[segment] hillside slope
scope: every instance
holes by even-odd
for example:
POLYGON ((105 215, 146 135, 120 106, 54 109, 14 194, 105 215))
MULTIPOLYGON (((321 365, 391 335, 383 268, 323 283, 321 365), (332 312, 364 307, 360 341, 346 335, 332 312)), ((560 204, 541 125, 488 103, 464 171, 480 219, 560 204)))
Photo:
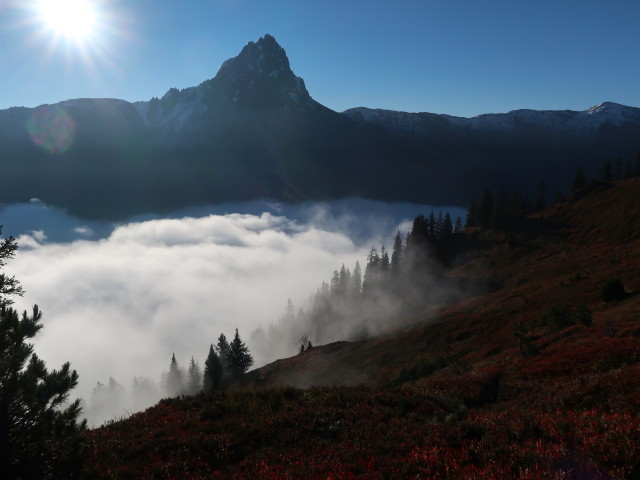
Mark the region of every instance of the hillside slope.
POLYGON ((427 313, 383 338, 318 346, 307 353, 278 361, 249 373, 244 382, 260 387, 234 388, 216 394, 165 400, 145 412, 87 433, 92 451, 84 471, 92 478, 410 478, 632 479, 640 477, 640 273, 640 179, 634 178, 611 185, 593 185, 565 201, 510 227, 508 232, 466 232, 490 247, 470 251, 450 274, 462 278, 490 277, 501 284, 500 289, 427 313), (601 288, 613 279, 620 279, 626 291, 617 300, 603 301, 601 288), (325 386, 303 390, 282 385, 325 386))
POLYGON ((512 227, 509 234, 491 233, 486 240, 490 242, 491 248, 473 252, 471 260, 451 271, 451 276, 470 280, 489 277, 503 286, 497 292, 469 299, 438 311, 425 312, 423 318, 415 320, 426 325, 372 340, 357 342, 339 342, 315 348, 305 354, 278 361, 250 373, 246 380, 257 385, 294 385, 298 387, 365 384, 372 385, 384 384, 397 364, 444 345, 455 345, 456 350, 468 351, 467 358, 487 358, 502 355, 517 355, 517 344, 513 332, 518 323, 535 324, 552 306, 571 307, 585 301, 594 311, 594 325, 604 325, 615 320, 633 320, 634 309, 640 310, 636 296, 620 304, 610 305, 599 301, 600 288, 609 280, 618 277, 629 292, 640 292, 640 179, 634 178, 612 185, 596 184, 542 213, 534 215, 512 227), (485 351, 494 353, 486 357, 485 351))

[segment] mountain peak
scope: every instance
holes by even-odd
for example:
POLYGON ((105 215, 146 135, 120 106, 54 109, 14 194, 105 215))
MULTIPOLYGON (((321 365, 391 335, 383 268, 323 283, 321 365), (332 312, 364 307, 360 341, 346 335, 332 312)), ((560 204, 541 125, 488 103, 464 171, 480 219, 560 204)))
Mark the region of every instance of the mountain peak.
POLYGON ((255 108, 285 106, 289 108, 298 104, 307 103, 310 97, 303 80, 292 72, 286 52, 277 42, 273 36, 266 34, 256 42, 251 41, 243 48, 238 56, 225 61, 212 81, 221 94, 224 102, 241 107, 250 107, 255 108))
POLYGON ((592 119, 598 125, 605 123, 620 125, 627 122, 632 122, 637 123, 640 118, 640 109, 619 104, 612 102, 603 102, 586 110, 583 114, 592 119))
POLYGON ((622 109, 629 108, 620 104, 612 102, 603 102, 599 104, 589 108, 587 111, 590 113, 598 113, 608 111, 606 112, 617 111, 622 109))
POLYGON ((274 37, 266 33, 265 36, 260 38, 257 42, 250 41, 242 50, 238 56, 231 60, 233 64, 238 62, 245 63, 248 68, 252 70, 269 69, 275 69, 278 71, 283 71, 290 70, 289 60, 284 49, 279 45, 274 37))

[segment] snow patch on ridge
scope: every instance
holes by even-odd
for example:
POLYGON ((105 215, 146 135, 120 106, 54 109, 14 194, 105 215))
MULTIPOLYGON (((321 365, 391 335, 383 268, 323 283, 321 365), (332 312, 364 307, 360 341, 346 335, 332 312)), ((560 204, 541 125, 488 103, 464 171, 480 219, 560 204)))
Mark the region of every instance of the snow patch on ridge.
POLYGON ((485 114, 469 118, 423 112, 415 113, 360 107, 347 110, 342 113, 355 120, 380 125, 398 131, 410 133, 420 133, 432 128, 434 124, 447 125, 475 130, 513 130, 524 124, 529 124, 561 131, 585 131, 597 129, 604 124, 612 124, 618 126, 628 122, 640 123, 640 109, 609 102, 605 102, 583 111, 561 110, 540 110, 522 109, 500 114, 485 114))

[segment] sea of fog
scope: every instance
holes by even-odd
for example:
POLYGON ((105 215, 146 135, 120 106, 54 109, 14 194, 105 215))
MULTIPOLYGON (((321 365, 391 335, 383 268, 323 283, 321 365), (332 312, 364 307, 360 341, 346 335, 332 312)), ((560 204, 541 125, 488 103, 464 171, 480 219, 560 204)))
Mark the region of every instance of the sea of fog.
MULTIPOLYGON (((434 207, 404 203, 386 203, 355 198, 336 201, 291 205, 268 201, 260 201, 193 208, 162 216, 149 214, 115 224, 78 218, 36 199, 26 204, 0 205, 0 220, 4 236, 16 236, 20 249, 4 270, 21 281, 26 293, 14 303, 22 311, 37 303, 44 313, 43 328, 34 340, 36 353, 52 368, 58 368, 67 360, 79 373, 80 383, 73 395, 89 400, 96 382, 107 383, 110 377, 126 388, 134 377, 145 377, 159 383, 162 373, 167 370, 173 352, 184 369, 192 356, 202 367, 209 348, 222 332, 230 339, 237 327, 251 350, 251 333, 261 326, 265 328, 283 315, 289 298, 297 308, 306 306, 310 296, 343 264, 352 269, 357 260, 364 266, 370 247, 391 249, 396 232, 407 233, 416 214, 445 211, 464 220, 465 210, 454 207, 434 207)), ((274 360, 285 352, 274 352, 255 358, 257 367, 274 360)), ((118 408, 127 413, 146 405, 127 405, 126 399, 118 408)), ((291 345, 290 355, 296 354, 298 345, 291 345)), ((119 413, 113 411, 94 422, 119 413)), ((148 398, 149 405, 158 398, 148 398)))

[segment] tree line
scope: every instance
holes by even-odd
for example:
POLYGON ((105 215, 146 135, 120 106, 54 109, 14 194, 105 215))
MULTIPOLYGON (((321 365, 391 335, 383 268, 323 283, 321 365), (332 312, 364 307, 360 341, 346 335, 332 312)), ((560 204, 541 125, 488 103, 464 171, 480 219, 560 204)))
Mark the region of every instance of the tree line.
MULTIPOLYGON (((549 193, 544 182, 540 182, 534 199, 519 191, 508 192, 504 187, 496 193, 486 187, 480 200, 474 200, 470 203, 464 228, 478 227, 482 229, 503 229, 511 223, 522 218, 531 213, 544 210, 548 205, 549 193)), ((608 184, 612 182, 640 175, 640 153, 638 153, 634 164, 629 159, 625 162, 619 157, 615 162, 610 159, 605 161, 597 174, 590 178, 585 173, 582 168, 578 168, 573 179, 571 194, 575 194, 597 184, 608 184)), ((555 203, 565 200, 565 195, 559 190, 554 199, 555 203)))
POLYGON ((224 334, 220 335, 215 346, 211 343, 204 365, 203 372, 192 356, 186 374, 179 365, 174 353, 169 366, 169 370, 164 376, 164 382, 167 393, 171 396, 186 394, 194 395, 202 391, 207 392, 219 389, 240 378, 255 362, 245 343, 241 338, 236 327, 234 338, 229 342, 224 334))
MULTIPOLYGON (((297 345, 300 353, 306 352, 308 343, 319 344, 345 339, 357 340, 382 331, 393 323, 397 323, 430 305, 437 305, 479 291, 496 288, 490 281, 462 284, 449 278, 445 270, 462 255, 469 246, 467 240, 457 233, 469 228, 502 229, 531 213, 546 209, 552 196, 544 182, 540 182, 534 195, 502 188, 496 192, 486 188, 481 198, 470 203, 464 225, 460 217, 453 221, 450 213, 420 214, 414 218, 411 230, 404 237, 398 230, 390 253, 385 246, 371 248, 363 265, 358 260, 351 269, 344 265, 334 271, 329 281, 323 281, 304 306, 296 309, 292 301, 288 300, 285 312, 274 324, 254 331, 251 338, 254 344, 265 346, 264 353, 276 351, 284 355, 297 345)), ((589 179, 581 168, 577 170, 570 194, 577 194, 592 185, 600 184, 640 175, 640 153, 634 161, 606 160, 597 174, 589 179)), ((565 195, 560 191, 555 194, 554 202, 565 200, 565 195)))
POLYGON ((98 382, 93 389, 87 408, 88 417, 95 423, 114 418, 122 413, 121 409, 126 405, 136 411, 148 406, 164 396, 194 395, 203 392, 209 392, 224 388, 241 377, 254 363, 253 357, 236 328, 234 338, 229 342, 224 334, 220 334, 215 345, 211 344, 202 370, 198 361, 192 356, 186 368, 182 367, 173 352, 168 369, 162 374, 159 385, 147 377, 133 377, 130 392, 112 377, 105 383, 98 382))
POLYGON ((264 354, 275 351, 284 356, 297 344, 299 354, 308 351, 310 343, 321 344, 344 339, 357 340, 379 333, 398 324, 399 319, 413 315, 427 304, 442 301, 447 296, 458 295, 446 273, 450 243, 463 228, 462 218, 454 219, 449 212, 432 213, 426 215, 420 214, 414 218, 411 229, 406 235, 396 231, 390 252, 385 245, 371 247, 364 262, 357 261, 352 269, 344 265, 334 271, 329 281, 323 281, 304 306, 297 309, 289 298, 284 315, 265 329, 261 327, 253 333, 251 340, 254 345, 267 345, 264 354))

